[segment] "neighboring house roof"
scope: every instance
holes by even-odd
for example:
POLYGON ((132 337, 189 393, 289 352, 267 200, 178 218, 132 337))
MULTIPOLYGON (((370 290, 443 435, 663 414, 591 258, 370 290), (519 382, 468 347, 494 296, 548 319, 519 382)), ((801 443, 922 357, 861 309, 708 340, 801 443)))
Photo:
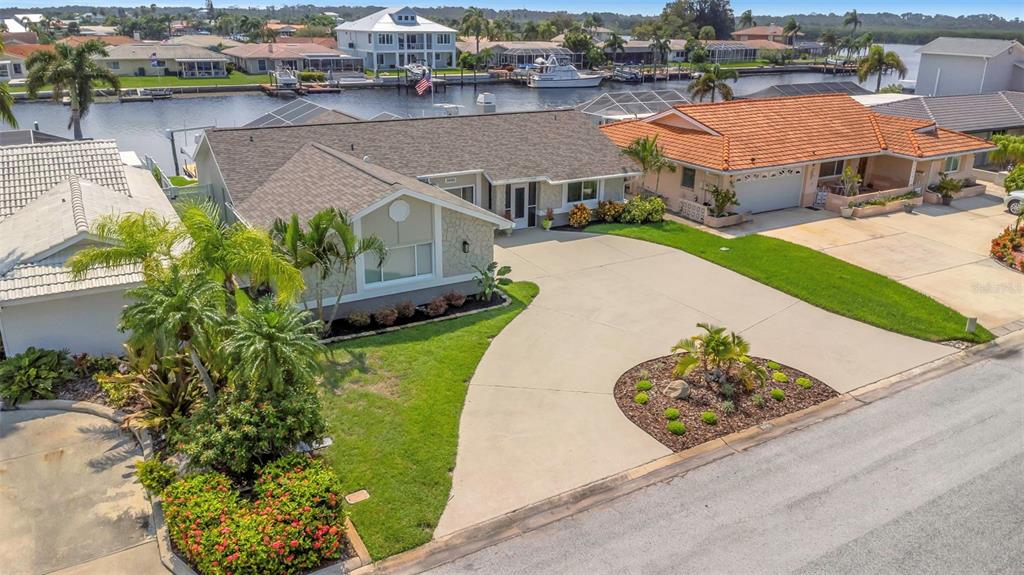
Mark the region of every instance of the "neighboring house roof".
POLYGON ((337 49, 337 41, 336 37, 305 37, 295 36, 288 39, 289 43, 313 43, 328 48, 337 49))
MULTIPOLYGON (((704 41, 705 46, 709 51, 736 49, 791 49, 789 45, 769 40, 755 39, 757 40, 712 40, 704 41)), ((685 47, 685 41, 679 41, 684 43, 685 47)))
MULTIPOLYGON (((204 48, 212 48, 219 45, 226 47, 232 47, 242 45, 243 43, 224 36, 214 35, 184 35, 173 38, 173 43, 181 45, 189 45, 204 48)), ((289 39, 290 42, 298 40, 289 39)))
POLYGON ((964 132, 977 132, 1024 127, 1024 92, 1003 91, 992 93, 965 95, 921 97, 873 106, 873 110, 882 114, 901 116, 933 121, 941 127, 964 132))
POLYGON ((12 44, 10 45, 5 45, 2 53, 8 55, 15 56, 21 59, 27 59, 33 52, 42 51, 53 52, 55 48, 51 45, 43 44, 12 44))
POLYGON ((998 55, 1014 47, 1024 52, 1024 45, 1014 40, 985 39, 979 38, 940 37, 927 44, 915 50, 922 54, 949 55, 990 58, 998 55))
POLYGON ((38 35, 34 32, 29 31, 20 33, 10 32, 6 32, 0 33, 0 38, 5 45, 22 44, 38 44, 38 35))
POLYGON ((634 117, 645 117, 671 108, 677 105, 692 103, 689 99, 677 90, 639 90, 635 91, 613 92, 604 93, 591 100, 575 107, 582 113, 595 116, 605 119, 620 119, 634 117))
POLYGON ((107 47, 108 56, 96 58, 100 60, 149 60, 154 53, 158 59, 169 60, 228 60, 224 56, 206 49, 188 45, 172 44, 128 44, 124 45, 107 47))
POLYGON ((68 36, 57 41, 57 43, 64 43, 73 46, 77 46, 87 41, 96 40, 108 46, 133 44, 137 44, 140 42, 132 37, 117 35, 99 36, 88 36, 78 35, 76 36, 68 36))
MULTIPOLYGON (((492 50, 499 49, 507 52, 516 51, 561 54, 571 54, 572 52, 555 42, 541 41, 494 41, 481 39, 479 46, 480 50, 490 49, 492 50)), ((477 54, 477 47, 475 39, 456 41, 457 51, 477 54)))
POLYGON ((262 43, 244 44, 223 50, 222 54, 240 58, 281 59, 301 59, 313 54, 339 57, 360 58, 355 56, 349 56, 335 49, 325 47, 315 43, 279 43, 262 43))
POLYGON ((315 142, 358 157, 368 157, 370 162, 412 177, 480 171, 494 183, 543 179, 558 182, 638 172, 637 166, 621 154, 616 146, 600 135, 587 117, 573 110, 561 110, 358 122, 322 125, 264 128, 227 128, 207 130, 206 135, 233 201, 238 204, 290 159, 302 144, 315 142))
POLYGON ((77 176, 121 193, 127 193, 129 188, 122 161, 115 142, 111 140, 94 140, 90 141, 72 141, 35 145, 0 147, 0 199, 0 221, 19 210, 57 184, 73 176, 77 176))
POLYGON ((116 27, 111 26, 93 25, 89 25, 87 26, 80 26, 80 32, 84 35, 104 36, 109 35, 114 35, 117 31, 116 27))
POLYGON ((39 131, 30 129, 12 130, 0 131, 0 147, 20 145, 70 141, 69 139, 39 131))
POLYGON ((745 99, 758 99, 789 96, 835 93, 842 93, 852 95, 872 94, 872 92, 853 82, 815 82, 813 83, 781 84, 772 86, 744 96, 745 99))
POLYGON ((266 27, 269 29, 278 31, 283 30, 287 30, 295 31, 306 28, 304 24, 292 24, 270 21, 266 22, 266 27))
POLYGON ((405 31, 420 32, 446 32, 455 33, 455 30, 418 15, 408 7, 393 7, 381 10, 358 20, 339 24, 335 29, 343 31, 401 32, 405 31), (399 13, 403 15, 415 15, 415 22, 401 22, 396 19, 399 13))
MULTIPOLYGON (((779 36, 786 35, 784 28, 785 27, 772 24, 769 25, 755 26, 734 31, 732 34, 735 38, 741 35, 756 36, 779 36)), ((802 36, 803 32, 798 32, 797 34, 802 36)))
POLYGON ((15 19, 11 18, 6 19, 0 19, 6 28, 7 32, 14 33, 22 33, 27 32, 27 28, 15 19))
POLYGON ((288 217, 294 213, 303 222, 325 207, 336 207, 355 217, 398 192, 410 191, 432 202, 441 204, 502 226, 507 222, 498 216, 437 187, 317 143, 306 143, 242 201, 234 203, 236 212, 250 224, 268 228, 275 219, 288 217))
POLYGON ((304 98, 297 98, 247 123, 242 127, 258 127, 296 125, 322 124, 363 121, 362 119, 339 111, 322 106, 304 98))
POLYGON ((602 126, 601 130, 618 146, 623 147, 644 136, 657 136, 660 144, 669 158, 719 171, 732 171, 758 169, 848 157, 874 155, 884 153, 923 159, 992 149, 991 144, 979 138, 937 127, 933 122, 877 114, 844 94, 821 95, 752 100, 738 100, 707 104, 681 106, 644 120, 630 120, 602 126))

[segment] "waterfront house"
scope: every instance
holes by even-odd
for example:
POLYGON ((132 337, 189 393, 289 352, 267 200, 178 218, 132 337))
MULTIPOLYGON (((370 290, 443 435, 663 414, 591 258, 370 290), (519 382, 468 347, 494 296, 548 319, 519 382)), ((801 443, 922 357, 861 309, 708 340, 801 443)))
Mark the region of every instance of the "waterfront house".
MULTIPOLYGON (((479 46, 479 51, 490 50, 490 59, 485 63, 485 67, 502 67, 509 66, 517 68, 533 65, 539 57, 545 61, 553 55, 559 62, 568 62, 578 65, 582 64, 583 54, 575 53, 555 42, 535 41, 494 41, 481 39, 479 46)), ((457 42, 457 52, 462 53, 477 54, 477 44, 474 38, 457 42)))
MULTIPOLYGON (((773 24, 750 27, 736 31, 731 34, 733 39, 741 41, 756 40, 762 40, 784 44, 792 44, 794 41, 794 32, 786 33, 784 27, 773 24)), ((801 32, 795 32, 795 39, 805 35, 801 32)))
POLYGON ((801 206, 816 206, 837 210, 852 200, 842 196, 841 176, 847 166, 862 177, 861 192, 891 196, 917 191, 939 179, 940 172, 963 179, 971 174, 974 153, 994 149, 986 140, 936 126, 934 121, 884 115, 871 111, 845 93, 735 101, 679 106, 648 118, 608 124, 599 128, 617 145, 623 149, 639 138, 656 136, 665 156, 678 167, 674 173, 648 174, 644 186, 664 197, 671 208, 685 214, 692 208, 703 209, 713 187, 735 190, 741 212, 755 213, 801 206))
POLYGON ((97 40, 107 46, 111 46, 131 44, 138 44, 140 41, 128 36, 118 35, 96 36, 89 36, 77 35, 75 36, 68 36, 55 41, 59 44, 63 43, 73 46, 77 46, 85 42, 92 40, 97 40))
POLYGON ((304 29, 306 25, 300 24, 295 24, 283 23, 278 20, 268 20, 266 24, 267 28, 275 32, 280 37, 290 38, 296 34, 300 30, 304 29))
POLYGON ((940 37, 917 50, 921 55, 916 82, 915 93, 924 96, 934 96, 976 94, 1006 90, 1024 91, 1024 45, 1015 40, 940 37))
MULTIPOLYGON (((602 44, 608 41, 616 32, 608 28, 598 26, 596 27, 584 29, 596 44, 602 44)), ((565 38, 564 32, 551 38, 551 41, 559 45, 563 43, 565 38)))
POLYGON ((27 58, 33 53, 39 51, 53 51, 53 45, 29 44, 13 44, 4 46, 4 50, 0 54, 0 82, 8 82, 14 80, 24 80, 28 74, 28 69, 26 63, 27 58))
POLYGON ((456 43, 457 31, 420 16, 410 7, 384 9, 360 19, 340 24, 335 28, 338 48, 363 58, 365 69, 377 71, 394 69, 415 63, 437 68, 452 68, 456 62, 456 43))
POLYGON ((118 76, 176 76, 186 78, 214 78, 227 76, 227 57, 207 49, 192 46, 175 44, 127 44, 107 47, 108 55, 96 58, 118 76))
POLYGON ((708 62, 715 63, 749 62, 764 58, 765 51, 784 51, 791 50, 790 46, 769 39, 753 39, 749 40, 717 40, 707 41, 703 44, 708 52, 708 62))
POLYGON ((106 214, 151 210, 168 219, 177 219, 172 206, 148 170, 126 166, 114 140, 60 141, 0 147, 0 234, 0 334, 6 354, 16 354, 31 346, 55 349, 67 348, 74 353, 122 353, 123 334, 117 330, 126 290, 142 281, 137 265, 91 269, 83 279, 74 279, 65 263, 75 252, 100 240, 90 232, 97 218, 106 214))
POLYGON ((244 44, 223 50, 222 54, 229 57, 237 69, 253 74, 264 73, 278 69, 286 69, 304 71, 340 72, 345 71, 362 71, 363 58, 310 42, 296 43, 274 42, 276 43, 262 43, 244 44))

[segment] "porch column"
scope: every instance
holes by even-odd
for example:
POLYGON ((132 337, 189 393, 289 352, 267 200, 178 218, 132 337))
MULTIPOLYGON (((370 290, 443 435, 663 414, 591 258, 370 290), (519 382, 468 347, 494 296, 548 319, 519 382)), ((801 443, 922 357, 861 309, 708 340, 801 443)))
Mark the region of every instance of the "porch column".
POLYGON ((908 187, 913 188, 915 184, 916 172, 917 164, 917 160, 913 160, 912 162, 910 174, 908 187))

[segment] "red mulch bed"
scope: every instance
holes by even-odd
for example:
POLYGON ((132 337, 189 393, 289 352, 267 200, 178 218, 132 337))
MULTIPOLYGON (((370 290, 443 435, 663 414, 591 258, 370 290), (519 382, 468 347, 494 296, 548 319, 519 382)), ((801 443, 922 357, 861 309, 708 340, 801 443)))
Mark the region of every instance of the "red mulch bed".
POLYGON ((815 405, 838 395, 836 391, 817 379, 803 372, 784 365, 778 370, 767 368, 767 359, 753 357, 750 359, 768 370, 769 380, 764 389, 756 389, 751 393, 745 393, 739 383, 735 384, 735 393, 732 399, 736 409, 734 413, 725 415, 720 404, 726 400, 718 391, 718 384, 705 384, 702 368, 697 366, 686 379, 690 386, 690 397, 685 400, 672 398, 661 392, 666 385, 677 378, 673 374, 677 356, 671 355, 647 361, 632 368, 623 374, 616 383, 614 390, 616 402, 628 419, 673 451, 681 451, 731 433, 753 427, 777 417, 815 405), (670 406, 680 411, 679 421, 685 423, 686 431, 683 435, 674 435, 665 428, 668 422, 663 413, 670 406), (654 388, 646 392, 650 399, 644 406, 633 401, 637 393, 635 386, 645 371, 654 388), (700 420, 703 411, 714 411, 718 416, 718 425, 709 425, 700 420), (769 397, 768 392, 773 386, 785 391, 785 400, 780 402, 769 397), (773 371, 781 371, 789 377, 789 383, 780 383, 770 380, 773 371), (812 388, 804 389, 794 383, 797 377, 806 377, 813 382, 812 388), (755 406, 751 398, 757 394, 764 394, 764 406, 755 406))
POLYGON ((363 334, 371 334, 383 329, 394 327, 399 327, 432 319, 444 318, 452 315, 499 306, 503 304, 505 300, 495 292, 488 302, 476 295, 469 295, 461 306, 449 305, 444 313, 436 316, 431 316, 426 313, 425 306, 417 306, 413 315, 408 318, 399 318, 393 323, 389 325, 381 325, 371 320, 370 324, 363 326, 355 326, 345 318, 336 319, 331 324, 330 330, 326 338, 363 334))

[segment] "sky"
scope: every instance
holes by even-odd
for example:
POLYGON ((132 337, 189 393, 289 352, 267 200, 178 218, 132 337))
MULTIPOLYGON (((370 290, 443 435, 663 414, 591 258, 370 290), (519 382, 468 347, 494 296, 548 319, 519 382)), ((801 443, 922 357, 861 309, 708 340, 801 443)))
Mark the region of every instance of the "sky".
MULTIPOLYGON (((779 15, 818 12, 840 14, 854 8, 863 13, 886 12, 900 13, 909 12, 928 14, 942 14, 954 16, 974 14, 996 14, 1005 18, 1024 18, 1024 0, 976 0, 969 2, 961 0, 901 0, 897 2, 882 0, 859 0, 847 3, 825 3, 813 0, 750 0, 731 2, 736 15, 747 9, 752 9, 755 14, 779 15)), ((411 1, 411 5, 418 6, 473 4, 484 8, 501 9, 524 8, 542 10, 565 10, 570 12, 597 11, 650 14, 659 14, 666 0, 642 0, 625 3, 620 0, 453 0, 436 3, 411 1)), ((34 7, 72 4, 135 7, 146 0, 3 0, 4 4, 11 4, 21 7, 34 7)), ((273 3, 280 5, 301 3, 319 5, 356 4, 342 0, 284 0, 279 3, 265 0, 214 0, 215 6, 262 6, 273 3)), ((202 6, 206 0, 173 0, 157 2, 160 6, 202 6)), ((379 0, 371 3, 377 5, 389 5, 388 0, 379 0)))

